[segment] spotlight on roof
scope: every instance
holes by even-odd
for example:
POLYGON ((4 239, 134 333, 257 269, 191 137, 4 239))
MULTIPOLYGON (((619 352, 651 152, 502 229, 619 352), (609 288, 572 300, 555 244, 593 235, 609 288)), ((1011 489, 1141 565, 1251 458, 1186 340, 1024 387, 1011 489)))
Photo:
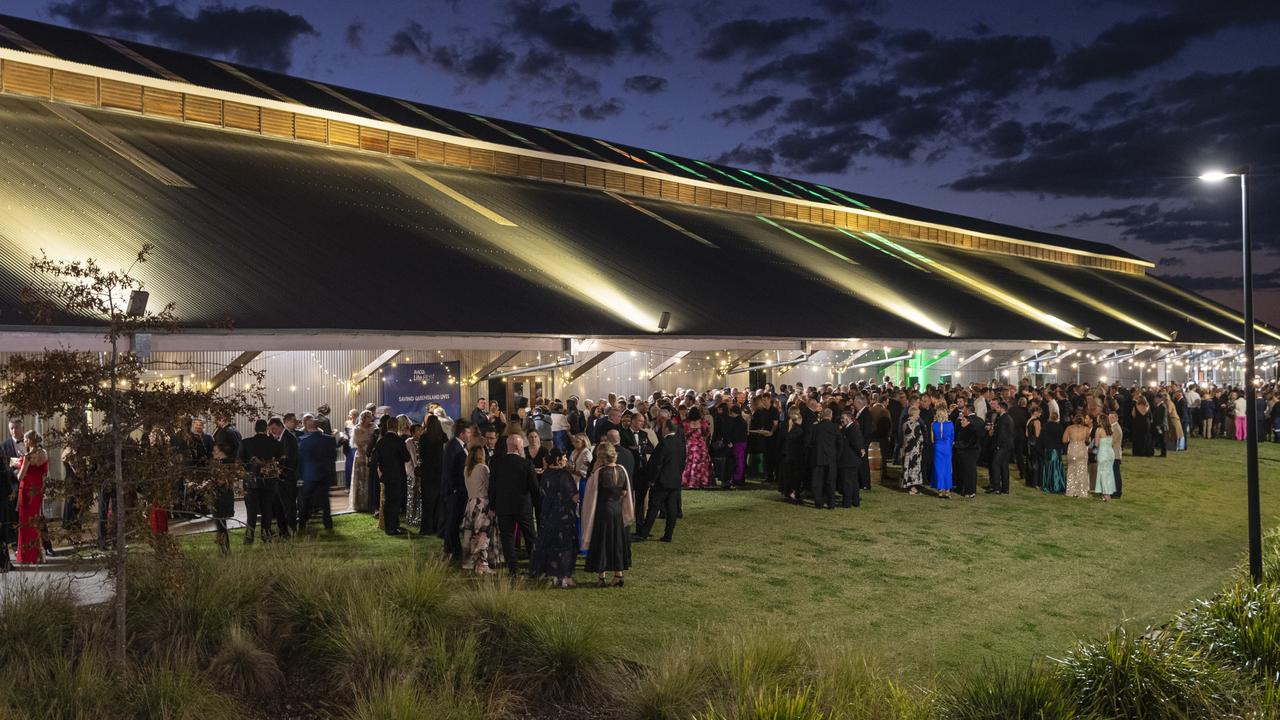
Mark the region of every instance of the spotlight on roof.
POLYGON ((144 315, 149 298, 149 292, 141 290, 133 290, 130 294, 126 312, 129 317, 136 317, 144 315))
POLYGON ((955 322, 951 322, 948 328, 947 333, 949 337, 954 337, 956 330, 956 326, 955 322))
POLYGON ((1091 328, 1085 326, 1083 334, 1082 339, 1088 339, 1090 336, 1091 332, 1091 328))
POLYGON ((1178 337, 1178 331, 1175 330, 1170 332, 1170 335, 1171 341, 1176 341, 1178 337))
POLYGON ((659 333, 665 332, 670 324, 671 314, 668 310, 661 313, 658 324, 658 329, 659 333))

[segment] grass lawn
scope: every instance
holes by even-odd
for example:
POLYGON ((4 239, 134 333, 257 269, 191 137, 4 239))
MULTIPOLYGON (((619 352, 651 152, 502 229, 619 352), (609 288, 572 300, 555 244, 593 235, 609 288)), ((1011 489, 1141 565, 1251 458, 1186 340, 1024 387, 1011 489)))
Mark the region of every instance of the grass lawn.
MULTIPOLYGON (((1137 625, 1164 622, 1194 599, 1216 594, 1246 551, 1244 444, 1226 440, 1193 442, 1191 450, 1162 459, 1124 457, 1124 499, 1112 503, 1045 495, 1020 484, 1014 471, 1012 494, 945 501, 878 486, 864 495, 861 509, 822 511, 782 503, 774 489, 686 492, 675 544, 651 542, 636 545, 625 589, 548 590, 529 594, 529 602, 577 614, 583 622, 607 624, 627 656, 648 661, 673 640, 769 626, 799 636, 851 642, 887 672, 925 676, 969 667, 986 660, 1020 660, 1065 652, 1075 640, 1097 636, 1121 621, 1137 625)), ((368 516, 344 516, 336 520, 336 534, 310 541, 315 552, 339 562, 372 562, 410 552, 439 554, 437 538, 385 537, 368 516)), ((1264 442, 1261 455, 1263 525, 1280 523, 1280 445, 1264 442)), ((212 536, 202 534, 184 541, 193 552, 213 552, 212 536)), ((262 551, 237 544, 234 553, 262 551)), ((458 582, 478 582, 460 573, 458 582)))

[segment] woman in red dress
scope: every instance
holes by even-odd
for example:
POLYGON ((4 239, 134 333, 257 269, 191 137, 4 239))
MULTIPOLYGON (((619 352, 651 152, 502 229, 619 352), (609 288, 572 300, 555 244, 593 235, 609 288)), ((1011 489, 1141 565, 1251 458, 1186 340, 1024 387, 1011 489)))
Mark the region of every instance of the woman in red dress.
POLYGON ((686 464, 682 477, 682 485, 686 488, 707 488, 711 481, 711 461, 707 441, 708 434, 706 422, 703 420, 701 410, 696 406, 689 409, 687 420, 684 421, 684 430, 686 442, 686 464))
POLYGON ((41 437, 33 430, 26 433, 24 437, 25 451, 21 459, 18 471, 19 488, 17 501, 19 524, 17 538, 16 563, 31 564, 42 562, 41 524, 44 482, 48 469, 48 454, 41 446, 41 437))

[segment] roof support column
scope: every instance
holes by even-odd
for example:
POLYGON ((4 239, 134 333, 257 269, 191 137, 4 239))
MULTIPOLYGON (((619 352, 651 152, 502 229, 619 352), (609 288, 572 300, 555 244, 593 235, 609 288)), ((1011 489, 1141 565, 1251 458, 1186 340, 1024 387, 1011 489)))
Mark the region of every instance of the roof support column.
POLYGON ((388 363, 392 361, 402 351, 398 349, 394 349, 385 351, 354 375, 352 381, 353 386, 361 383, 388 363))
POLYGON ((648 377, 652 379, 665 372, 680 362, 685 357, 689 355, 691 351, 678 351, 671 357, 664 361, 651 371, 648 377))
POLYGON ((614 354, 613 350, 612 351, 600 352, 588 359, 575 365, 563 379, 564 384, 571 383, 590 370, 614 354))
POLYGON ((212 391, 217 389, 241 371, 253 360, 262 353, 258 351, 243 352, 222 370, 213 376, 208 383, 207 390, 212 391))
POLYGON ((486 379, 513 358, 517 356, 520 351, 504 351, 469 377, 468 385, 473 386, 486 379))

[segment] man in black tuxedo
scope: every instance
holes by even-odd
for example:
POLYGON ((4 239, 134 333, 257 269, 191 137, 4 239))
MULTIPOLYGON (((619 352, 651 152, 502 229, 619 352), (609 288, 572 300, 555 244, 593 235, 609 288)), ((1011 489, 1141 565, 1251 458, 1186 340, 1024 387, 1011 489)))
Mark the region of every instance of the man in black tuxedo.
MULTIPOLYGON (((0 445, 0 522, 0 567, 6 568, 10 567, 10 558, 8 548, 11 541, 16 540, 17 514, 16 500, 18 491, 17 472, 9 465, 12 459, 20 457, 24 453, 23 436, 25 431, 23 421, 19 418, 11 418, 8 424, 9 434, 0 445)), ((100 539, 103 532, 100 526, 100 539)), ((105 540, 100 542, 105 546, 105 540)))
POLYGON ((865 448, 859 424, 853 420, 851 411, 844 411, 841 416, 841 432, 838 469, 837 475, 839 490, 842 496, 842 508, 860 507, 860 484, 858 479, 859 469, 865 458, 865 448))
POLYGON ((514 539, 515 531, 518 526, 531 561, 537 540, 533 511, 534 503, 540 493, 533 465, 524 453, 525 439, 516 433, 507 437, 505 454, 495 458, 490 467, 489 495, 490 511, 495 514, 509 573, 514 576, 518 570, 514 539))
POLYGON ((643 524, 638 527, 633 539, 639 541, 647 540, 659 513, 665 510, 665 527, 661 541, 671 543, 678 516, 678 502, 686 460, 686 445, 677 435, 673 424, 668 421, 658 425, 663 435, 646 465, 650 482, 650 500, 643 524))
MULTIPOLYGON (((275 502, 283 452, 283 445, 267 433, 268 421, 260 418, 254 425, 255 434, 239 443, 237 461, 245 468, 247 476, 245 480, 246 529, 244 537, 244 544, 252 544, 259 517, 261 518, 261 535, 264 542, 271 541, 271 518, 275 502)), ((288 537, 287 526, 281 535, 288 537)), ((219 440, 217 444, 230 446, 219 440)))
POLYGON ((411 459, 404 438, 389 428, 380 435, 375 445, 375 454, 378 460, 379 477, 383 486, 382 511, 383 528, 386 535, 402 535, 406 532, 400 526, 401 509, 407 489, 407 476, 406 463, 411 459))
POLYGON ((468 444, 474 436, 474 428, 467 420, 459 419, 454 422, 454 439, 447 443, 443 454, 441 483, 445 504, 445 521, 440 532, 444 542, 444 552, 455 560, 461 560, 463 550, 461 545, 460 530, 468 497, 465 482, 465 466, 468 444))
POLYGON ((1026 427, 1030 417, 1026 398, 1019 395, 1014 403, 1010 405, 1008 413, 1011 419, 1015 430, 1014 445, 1014 461, 1019 471, 1020 477, 1028 486, 1036 486, 1038 479, 1034 483, 1030 475, 1029 453, 1026 435, 1026 427))
POLYGON ((273 507, 280 532, 286 536, 298 528, 298 492, 297 488, 299 461, 299 438, 293 433, 287 431, 283 417, 273 417, 268 424, 268 432, 271 437, 281 443, 282 449, 279 484, 273 507))
POLYGON ((213 444, 222 443, 226 445, 232 452, 232 457, 240 458, 240 446, 243 439, 240 433, 233 423, 232 418, 228 415, 224 415, 215 419, 216 428, 213 438, 213 444))
POLYGON ((815 507, 834 509, 834 489, 839 456, 840 431, 832 421, 832 411, 828 408, 822 410, 820 418, 813 428, 808 441, 808 454, 811 459, 812 468, 811 473, 812 485, 815 507))
POLYGON ((632 495, 637 523, 643 518, 645 513, 645 504, 649 490, 650 479, 647 470, 648 459, 652 452, 651 442, 648 435, 644 430, 645 415, 638 412, 630 415, 627 422, 619 433, 622 445, 635 457, 635 472, 631 477, 632 495))
POLYGON ((477 432, 482 434, 493 427, 487 412, 487 402, 485 398, 479 398, 476 405, 471 414, 471 424, 475 427, 477 432))
POLYGON ((1007 494, 1009 490, 1009 465, 1014 447, 1015 437, 1013 422, 1002 400, 994 399, 988 402, 996 415, 994 421, 992 433, 992 455, 989 470, 991 486, 987 493, 1007 494))

